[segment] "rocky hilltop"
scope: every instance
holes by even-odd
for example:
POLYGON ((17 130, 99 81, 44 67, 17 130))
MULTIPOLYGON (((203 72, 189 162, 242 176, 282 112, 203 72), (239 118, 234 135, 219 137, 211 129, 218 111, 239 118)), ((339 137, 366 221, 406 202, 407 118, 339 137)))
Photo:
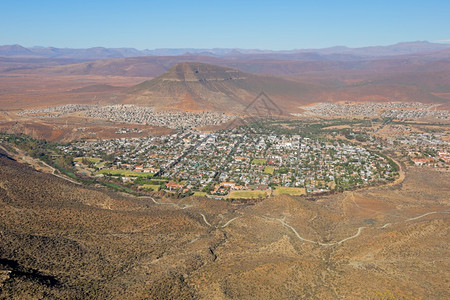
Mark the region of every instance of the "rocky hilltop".
POLYGON ((129 89, 126 102, 143 105, 150 105, 162 109, 166 108, 190 110, 216 110, 232 112, 242 111, 260 92, 264 91, 273 98, 274 102, 281 107, 285 108, 297 106, 308 101, 308 95, 312 90, 317 90, 316 86, 276 77, 251 74, 235 69, 202 63, 184 62, 175 65, 159 77, 144 82, 129 89))

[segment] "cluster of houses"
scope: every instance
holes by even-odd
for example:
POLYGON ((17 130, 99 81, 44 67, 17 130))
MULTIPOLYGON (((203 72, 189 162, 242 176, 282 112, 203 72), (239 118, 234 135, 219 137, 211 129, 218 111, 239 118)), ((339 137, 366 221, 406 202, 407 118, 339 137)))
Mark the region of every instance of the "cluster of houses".
POLYGON ((234 190, 266 190, 275 186, 304 188, 310 193, 329 191, 338 188, 348 188, 367 185, 376 182, 392 179, 395 172, 385 159, 361 147, 357 147, 337 142, 329 143, 296 135, 289 136, 270 134, 252 134, 232 131, 207 135, 196 132, 185 132, 157 137, 87 141, 61 146, 61 150, 74 156, 83 156, 96 158, 109 157, 109 160, 95 166, 93 172, 98 172, 103 169, 101 175, 109 174, 104 170, 123 170, 134 172, 122 177, 131 182, 133 174, 146 173, 167 180, 165 189, 171 192, 202 191, 214 195, 225 195, 234 190))
POLYGON ((415 151, 410 151, 409 154, 411 161, 417 166, 424 166, 441 167, 445 167, 449 165, 450 165, 450 153, 448 152, 442 152, 438 151, 436 155, 432 156, 428 155, 423 155, 425 154, 415 151))
POLYGON ((127 128, 123 127, 119 129, 114 133, 119 134, 137 133, 142 133, 142 130, 137 128, 127 128))
POLYGON ((152 107, 143 107, 132 105, 111 105, 109 106, 94 106, 85 112, 86 117, 101 119, 106 119, 113 122, 151 125, 185 130, 189 129, 193 129, 200 126, 217 125, 230 121, 233 117, 233 116, 222 113, 204 111, 200 112, 171 111, 163 112, 156 112, 152 107))
POLYGON ((341 116, 346 117, 379 117, 386 118, 409 119, 434 118, 439 119, 450 119, 450 114, 448 110, 438 109, 438 105, 415 102, 349 102, 344 103, 318 103, 317 105, 301 107, 306 111, 302 114, 293 114, 298 116, 302 115, 317 116, 337 117, 341 116))
POLYGON ((172 128, 173 129, 184 129, 182 130, 193 129, 202 126, 219 125, 232 120, 235 116, 222 113, 204 111, 200 112, 173 111, 161 112, 157 112, 151 107, 142 107, 129 104, 125 105, 110 105, 106 106, 94 105, 69 104, 57 106, 26 110, 20 111, 19 116, 24 116, 54 118, 62 117, 68 114, 81 112, 85 117, 99 119, 105 119, 112 122, 149 125, 172 128))
POLYGON ((392 139, 391 143, 396 144, 408 152, 408 156, 413 163, 418 166, 428 166, 446 168, 450 167, 450 135, 444 132, 424 133, 407 132, 406 134, 400 134, 395 136, 395 139, 392 139))
POLYGON ((38 108, 35 109, 23 110, 17 114, 23 117, 27 116, 36 117, 40 117, 55 118, 63 116, 67 114, 88 110, 92 107, 91 105, 73 104, 68 104, 64 105, 50 107, 38 108))
POLYGON ((407 147, 415 148, 419 147, 432 148, 436 149, 439 148, 450 148, 450 135, 446 133, 442 132, 434 133, 419 133, 409 132, 406 134, 400 134, 395 136, 395 139, 392 139, 392 141, 407 147))

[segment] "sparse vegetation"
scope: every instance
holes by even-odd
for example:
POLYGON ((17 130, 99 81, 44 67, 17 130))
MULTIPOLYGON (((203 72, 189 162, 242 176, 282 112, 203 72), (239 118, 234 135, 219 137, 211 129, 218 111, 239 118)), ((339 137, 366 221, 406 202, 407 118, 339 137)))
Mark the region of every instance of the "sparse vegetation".
POLYGON ((134 171, 122 170, 115 170, 107 169, 103 169, 95 173, 98 174, 105 174, 111 176, 120 176, 135 177, 150 178, 154 175, 150 173, 132 172, 134 171))
POLYGON ((292 196, 305 195, 306 193, 306 192, 305 188, 287 187, 282 187, 278 186, 276 187, 275 188, 274 195, 294 195, 292 196))
POLYGON ((246 199, 263 198, 267 197, 269 193, 266 191, 231 191, 229 195, 228 194, 228 198, 233 199, 246 199))

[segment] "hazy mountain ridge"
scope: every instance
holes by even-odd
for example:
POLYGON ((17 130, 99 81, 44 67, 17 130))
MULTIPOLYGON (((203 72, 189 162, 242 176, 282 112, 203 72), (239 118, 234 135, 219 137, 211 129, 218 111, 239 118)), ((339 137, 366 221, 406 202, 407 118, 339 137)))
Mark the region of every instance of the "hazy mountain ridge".
MULTIPOLYGON (((14 57, 0 57, 0 73, 11 82, 26 78, 30 80, 35 77, 39 81, 52 78, 59 82, 67 80, 71 83, 73 77, 83 77, 90 81, 65 90, 72 91, 70 98, 66 92, 59 101, 63 103, 85 101, 89 97, 101 96, 105 102, 130 103, 159 107, 170 104, 172 109, 193 110, 227 110, 239 111, 262 91, 266 91, 283 108, 289 111, 307 103, 342 101, 412 101, 440 103, 448 103, 450 96, 450 49, 442 49, 448 45, 425 43, 394 44, 390 49, 396 53, 409 53, 390 56, 355 58, 347 47, 335 47, 322 50, 323 54, 308 52, 291 53, 287 51, 244 54, 237 50, 231 50, 228 56, 217 57, 201 55, 159 56, 128 57, 89 61, 70 58, 14 57), (196 64, 207 64, 215 66, 202 69, 201 74, 194 74, 190 68, 196 64), (245 72, 245 78, 229 80, 225 80, 229 74, 237 74, 245 72), (181 68, 175 72, 170 70, 174 65, 185 64, 191 67, 181 68), (113 86, 121 86, 123 88, 105 88, 102 84, 113 86), (219 76, 221 81, 212 81, 213 76, 219 76), (136 83, 145 81, 140 86, 133 87, 136 83), (121 81, 131 83, 117 85, 121 81), (333 52, 340 52, 345 54, 329 54, 333 52), (438 49, 431 53, 429 49, 438 49), (91 82, 94 78, 99 82, 91 82)), ((12 46, 12 51, 28 53, 27 49, 12 46)), ((3 91, 10 91, 15 85, 6 84, 3 91)), ((36 101, 35 97, 24 95, 26 101, 36 101)), ((4 101, 10 101, 8 94, 4 92, 4 101)), ((100 54, 103 49, 96 49, 100 54)), ((366 49, 368 53, 374 49, 366 49)), ((62 96, 54 95, 55 99, 62 96)), ((41 84, 35 88, 41 89, 41 84)))
POLYGON ((407 66, 416 66, 414 71, 421 72, 426 69, 428 71, 437 69, 442 70, 447 70, 447 65, 441 66, 439 62, 445 62, 450 60, 450 48, 434 52, 418 53, 405 56, 401 55, 388 57, 349 59, 347 55, 334 55, 321 59, 309 59, 313 57, 322 57, 318 54, 304 53, 296 54, 291 57, 287 56, 275 58, 271 58, 270 55, 264 56, 244 55, 237 58, 229 57, 215 57, 200 55, 161 56, 150 56, 106 59, 102 60, 86 61, 71 59, 22 58, 16 57, 0 57, 0 68, 5 72, 13 72, 25 70, 26 73, 39 73, 65 75, 95 75, 118 76, 155 77, 160 75, 177 63, 186 62, 197 62, 213 64, 225 67, 235 68, 250 73, 289 76, 294 76, 312 72, 321 72, 326 75, 337 72, 353 72, 358 71, 371 72, 375 71, 388 72, 410 71, 407 66), (307 58, 301 60, 306 54, 307 58))
POLYGON ((271 59, 294 60, 333 60, 338 58, 348 60, 372 57, 404 55, 417 53, 432 52, 450 48, 449 44, 432 43, 424 41, 419 41, 415 42, 407 42, 386 46, 376 46, 356 48, 351 48, 343 46, 339 46, 320 49, 305 49, 283 50, 277 51, 271 50, 249 49, 223 48, 204 49, 194 48, 165 48, 150 50, 138 50, 134 48, 117 48, 95 47, 83 49, 48 47, 24 47, 20 45, 6 45, 0 46, 0 56, 13 57, 71 58, 89 60, 146 56, 176 56, 189 54, 233 58, 237 59, 242 58, 247 59, 251 56, 254 60, 260 58, 271 59))

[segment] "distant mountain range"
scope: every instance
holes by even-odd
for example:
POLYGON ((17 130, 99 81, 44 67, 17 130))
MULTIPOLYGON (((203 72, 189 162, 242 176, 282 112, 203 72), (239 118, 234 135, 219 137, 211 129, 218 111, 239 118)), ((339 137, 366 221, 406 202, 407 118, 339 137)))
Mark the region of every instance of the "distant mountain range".
POLYGON ((114 76, 147 77, 155 77, 160 75, 177 63, 186 62, 200 62, 238 69, 249 73, 264 74, 280 76, 301 76, 313 72, 315 77, 319 72, 321 76, 328 76, 337 72, 352 73, 362 71, 374 76, 374 72, 399 72, 403 71, 410 72, 437 71, 448 70, 447 62, 450 61, 450 48, 434 52, 430 52, 374 58, 364 58, 348 60, 335 56, 334 60, 307 60, 296 59, 290 60, 270 58, 256 58, 248 54, 247 58, 234 59, 230 57, 215 57, 199 55, 161 56, 151 56, 107 59, 86 61, 66 58, 53 59, 49 58, 11 57, 0 57, 0 72, 12 72, 63 75, 91 75, 114 76))
POLYGON ((295 112, 302 104, 342 101, 414 101, 444 104, 450 102, 450 45, 424 42, 411 42, 388 46, 357 48, 337 47, 315 50, 271 51, 231 49, 165 49, 140 51, 127 48, 114 49, 100 48, 81 49, 29 48, 18 46, 0 46, 0 75, 11 78, 57 78, 62 81, 85 77, 86 85, 77 87, 62 96, 72 98, 76 95, 94 97, 96 93, 106 98, 108 93, 112 103, 130 103, 152 106, 159 109, 241 111, 263 90, 286 112, 295 112), (133 78, 133 83, 141 81, 137 86, 120 87, 110 83, 107 77, 133 78), (106 81, 93 82, 91 77, 99 77, 106 81), (191 54, 176 55, 187 51, 191 54))
POLYGON ((319 49, 305 49, 274 51, 270 50, 248 49, 219 48, 207 49, 188 48, 170 49, 139 50, 132 48, 110 48, 98 47, 83 49, 60 48, 50 47, 32 47, 28 48, 18 45, 8 45, 0 46, 0 56, 7 57, 18 57, 41 58, 85 60, 94 60, 116 58, 138 57, 143 56, 164 56, 197 55, 228 58, 233 59, 268 59, 291 60, 313 61, 336 60, 354 60, 363 58, 396 56, 401 55, 412 55, 417 53, 434 52, 446 49, 450 49, 450 44, 446 44, 432 43, 424 41, 419 41, 415 42, 407 42, 386 46, 377 46, 358 48, 352 48, 341 46, 319 49))

